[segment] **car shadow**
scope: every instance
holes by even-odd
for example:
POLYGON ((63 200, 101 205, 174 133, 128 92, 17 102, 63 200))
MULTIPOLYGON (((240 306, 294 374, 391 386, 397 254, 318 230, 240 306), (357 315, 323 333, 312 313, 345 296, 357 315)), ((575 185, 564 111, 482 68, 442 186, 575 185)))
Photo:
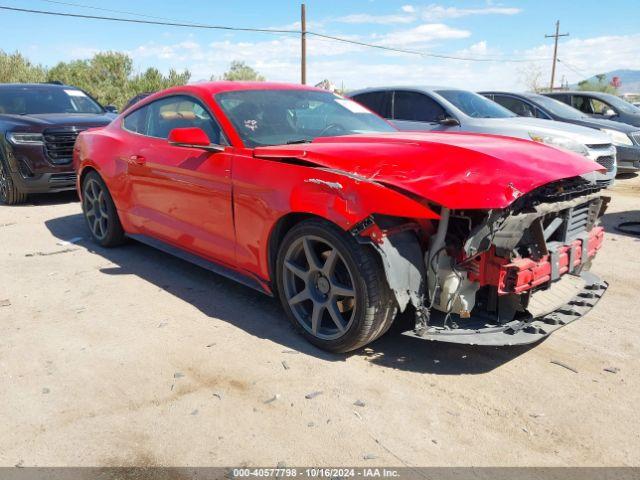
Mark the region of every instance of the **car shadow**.
POLYGON ((627 180, 636 178, 639 174, 635 172, 621 172, 623 173, 618 173, 616 176, 616 180, 627 180))
POLYGON ((640 223, 640 210, 632 210, 628 211, 606 213, 601 218, 601 222, 604 227, 606 232, 621 235, 626 235, 633 238, 640 239, 640 225, 634 225, 628 226, 620 225, 629 222, 636 222, 640 223), (634 234, 631 232, 638 232, 638 234, 634 234))
POLYGON ((135 275, 192 305, 210 318, 225 321, 253 335, 282 345, 283 350, 295 350, 328 361, 343 361, 352 356, 359 356, 379 366, 408 371, 446 375, 479 374, 488 372, 506 363, 529 350, 532 346, 501 348, 458 345, 426 341, 404 336, 396 327, 380 339, 364 348, 348 354, 334 354, 328 353, 308 343, 302 336, 298 335, 284 314, 277 300, 211 272, 148 246, 132 241, 121 247, 109 249, 100 247, 91 240, 82 215, 76 214, 45 221, 45 225, 54 236, 62 240, 84 237, 76 244, 95 254, 102 256, 116 266, 99 269, 104 275, 135 275))

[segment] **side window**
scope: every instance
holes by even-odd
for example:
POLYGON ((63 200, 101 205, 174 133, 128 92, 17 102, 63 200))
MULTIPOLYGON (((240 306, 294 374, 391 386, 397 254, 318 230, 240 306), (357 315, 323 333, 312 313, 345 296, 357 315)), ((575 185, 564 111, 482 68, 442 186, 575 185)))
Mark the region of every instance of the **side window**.
POLYGON ((573 95, 571 103, 573 107, 583 112, 583 113, 590 114, 594 113, 591 107, 591 103, 590 103, 588 98, 583 96, 573 95))
POLYGON ((353 97, 353 100, 361 104, 370 110, 385 118, 390 118, 390 111, 388 98, 390 97, 389 93, 385 91, 373 92, 361 94, 353 97))
POLYGON ((494 95, 494 101, 513 112, 519 116, 528 117, 532 117, 536 116, 535 114, 534 107, 523 101, 514 97, 506 96, 494 95))
POLYGON ((591 108, 594 114, 603 115, 609 110, 613 110, 615 111, 612 106, 606 103, 594 98, 590 98, 591 104, 591 108))
POLYGON ((211 142, 218 144, 222 143, 222 136, 221 131, 218 125, 215 121, 199 102, 187 96, 173 96, 158 100, 148 105, 149 109, 146 134, 153 137, 167 139, 171 130, 178 128, 184 128, 195 127, 200 128, 206 132, 211 142))
POLYGON ((404 91, 396 91, 394 97, 394 103, 393 119, 400 120, 435 123, 441 118, 446 115, 445 109, 435 101, 424 94, 416 92, 404 91))
POLYGON ((535 108, 535 117, 538 118, 542 119, 551 120, 551 117, 544 112, 538 108, 535 108))
POLYGON ((136 110, 125 117, 123 123, 123 127, 127 130, 131 132, 146 135, 146 121, 149 107, 147 106, 141 108, 136 110))

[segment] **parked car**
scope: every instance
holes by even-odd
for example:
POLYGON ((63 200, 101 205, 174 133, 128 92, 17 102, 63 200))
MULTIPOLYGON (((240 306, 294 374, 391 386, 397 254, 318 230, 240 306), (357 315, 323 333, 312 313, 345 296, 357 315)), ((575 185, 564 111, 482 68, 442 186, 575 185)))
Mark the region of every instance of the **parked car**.
POLYGON ((623 100, 615 95, 601 92, 575 91, 559 91, 543 94, 560 101, 577 109, 586 114, 597 118, 601 118, 624 123, 640 127, 640 109, 632 104, 623 100))
POLYGON ((527 117, 532 117, 574 124, 601 130, 609 136, 617 151, 617 162, 618 172, 628 172, 640 169, 640 128, 622 123, 598 118, 590 117, 578 110, 552 98, 534 93, 519 93, 492 91, 490 92, 478 92, 520 116, 527 117))
POLYGON ((607 202, 594 178, 600 166, 576 154, 534 142, 491 135, 401 132, 356 102, 314 87, 258 82, 220 82, 171 88, 142 100, 106 127, 80 133, 74 153, 84 217, 94 240, 104 247, 116 246, 128 236, 232 278, 265 293, 278 296, 290 320, 308 340, 320 347, 337 353, 357 349, 386 333, 398 311, 412 309, 416 328, 407 333, 423 339, 489 345, 533 343, 586 313, 606 290, 606 284, 586 270, 603 241, 603 228, 597 224, 607 202), (530 298, 544 309, 530 308, 530 298))
POLYGON ((84 91, 75 87, 56 84, 0 84, 0 203, 12 205, 25 202, 29 193, 56 192, 75 189, 76 177, 72 164, 72 150, 78 133, 92 127, 105 126, 115 117, 84 91))
POLYGON ((606 174, 599 180, 602 185, 610 185, 614 180, 616 173, 616 151, 607 135, 589 128, 532 118, 517 117, 514 113, 476 93, 464 90, 442 87, 383 87, 367 89, 349 93, 348 96, 387 119, 402 130, 413 130, 487 133, 527 139, 571 150, 601 164, 606 170, 606 174))

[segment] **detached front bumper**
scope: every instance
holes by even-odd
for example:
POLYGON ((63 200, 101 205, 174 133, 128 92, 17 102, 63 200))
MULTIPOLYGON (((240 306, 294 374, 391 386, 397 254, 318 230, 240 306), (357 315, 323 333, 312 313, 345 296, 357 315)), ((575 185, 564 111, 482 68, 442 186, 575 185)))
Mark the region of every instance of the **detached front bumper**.
MULTIPOLYGON (((453 328, 444 327, 444 314, 434 311, 429 323, 433 325, 418 333, 414 331, 407 331, 402 334, 419 339, 464 344, 494 346, 521 345, 538 342, 560 328, 586 315, 598 302, 609 285, 591 272, 584 272, 577 276, 583 285, 577 288, 573 287, 576 293, 560 306, 552 311, 525 319, 515 320, 499 326, 489 324, 488 319, 482 316, 477 316, 462 320, 453 328)), ((544 312, 544 305, 540 305, 542 312, 544 312)))

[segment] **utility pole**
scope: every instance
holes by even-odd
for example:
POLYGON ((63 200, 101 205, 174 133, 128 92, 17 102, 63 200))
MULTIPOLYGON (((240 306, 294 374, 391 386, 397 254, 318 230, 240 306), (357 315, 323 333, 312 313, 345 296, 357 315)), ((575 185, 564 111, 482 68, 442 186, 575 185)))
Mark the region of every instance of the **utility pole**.
POLYGON ((550 91, 553 91, 554 87, 555 75, 557 59, 558 41, 559 37, 569 36, 569 33, 561 34, 559 32, 559 27, 560 23, 559 20, 556 23, 556 30, 554 35, 545 35, 545 38, 554 38, 554 50, 552 67, 550 85, 550 91))
POLYGON ((301 82, 304 86, 306 83, 306 8, 304 2, 301 6, 301 82))

